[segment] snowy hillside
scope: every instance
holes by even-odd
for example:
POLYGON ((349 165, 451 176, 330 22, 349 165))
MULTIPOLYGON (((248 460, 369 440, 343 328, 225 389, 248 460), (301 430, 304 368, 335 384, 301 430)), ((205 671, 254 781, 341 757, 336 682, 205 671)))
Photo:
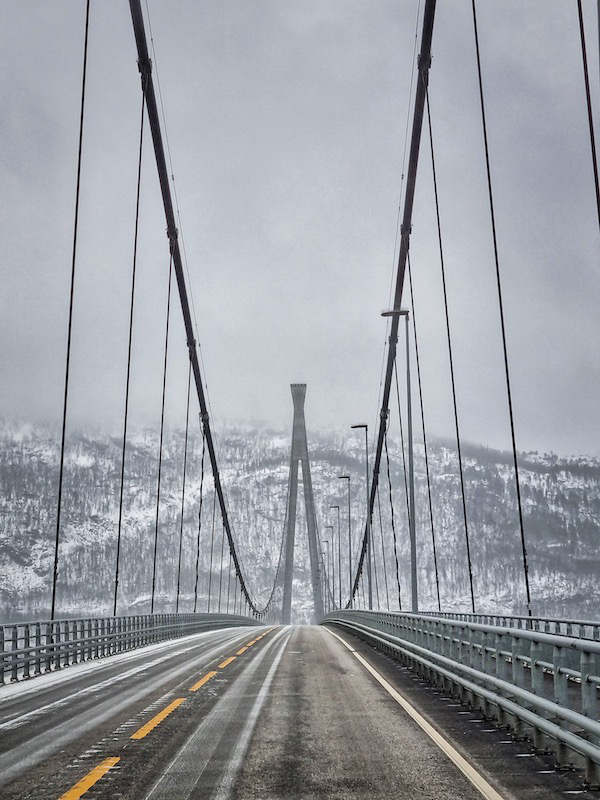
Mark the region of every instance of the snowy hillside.
MULTIPOLYGON (((561 460, 555 456, 528 453, 521 456, 522 484, 534 612, 598 617, 600 514, 600 462, 587 458, 561 460)), ((4 422, 0 428, 0 619, 47 616, 55 528, 58 448, 56 432, 34 426, 17 426, 4 422)), ((68 440, 61 538, 58 602, 59 614, 106 614, 111 610, 120 474, 120 440, 82 431, 68 440)), ((238 425, 219 432, 217 448, 234 531, 250 586, 258 601, 266 599, 276 570, 285 513, 290 433, 238 425)), ((465 449, 468 516, 477 610, 523 610, 524 593, 511 461, 507 454, 468 445, 465 449)), ((141 431, 131 436, 127 455, 122 549, 120 613, 147 611, 151 585, 156 501, 158 439, 155 432, 141 431)), ((434 519, 443 610, 469 610, 462 507, 452 444, 437 441, 430 446, 434 519)), ((364 522, 364 455, 358 441, 308 433, 321 539, 328 538, 327 524, 338 525, 329 504, 342 506, 342 587, 347 595, 347 525, 345 483, 336 479, 342 471, 352 475, 352 525, 355 551, 364 522)), ((159 562, 157 581, 158 610, 173 610, 180 525, 183 433, 167 432, 163 465, 158 546, 159 562)), ((200 481, 201 439, 194 434, 190 445, 183 532, 181 611, 193 606, 200 481)), ((380 485, 381 528, 377 506, 373 527, 380 604, 386 605, 386 575, 391 608, 397 608, 397 590, 386 463, 383 458, 380 485), (381 558, 382 537, 386 553, 386 574, 381 558)), ((420 605, 427 610, 435 607, 432 540, 421 446, 417 446, 417 523, 420 605)), ((410 596, 406 503, 401 450, 396 442, 389 443, 402 601, 406 605, 410 596)), ((299 502, 293 606, 298 620, 309 620, 312 606, 303 507, 299 502)), ((199 609, 206 609, 212 526, 213 495, 207 457, 200 549, 199 609)), ((222 528, 216 508, 212 589, 213 605, 218 598, 222 528)), ((222 595, 225 605, 228 558, 225 550, 222 595)))

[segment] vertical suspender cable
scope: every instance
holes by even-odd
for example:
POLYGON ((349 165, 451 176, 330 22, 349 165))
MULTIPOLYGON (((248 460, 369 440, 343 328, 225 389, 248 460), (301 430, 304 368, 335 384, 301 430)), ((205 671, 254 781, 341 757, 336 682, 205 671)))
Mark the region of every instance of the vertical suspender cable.
POLYGON ((176 604, 176 614, 179 610, 180 584, 183 533, 185 502, 186 474, 189 421, 190 392, 191 384, 191 359, 189 362, 187 386, 186 419, 184 445, 183 477, 182 484, 181 512, 180 525, 180 531, 178 555, 177 585, 176 604))
POLYGON ((218 601, 218 612, 221 612, 222 583, 223 571, 224 543, 225 537, 225 529, 223 523, 222 530, 221 555, 220 560, 219 590, 218 601))
POLYGON ((402 610, 400 573, 397 545, 397 538, 395 524, 395 518, 393 501, 389 454, 387 440, 387 430, 384 437, 384 446, 386 459, 389 497, 391 516, 391 523, 393 539, 396 577, 398 597, 398 606, 399 610, 402 610))
POLYGON ((426 108, 432 166, 433 183, 439 251, 447 338, 452 397, 454 418, 460 483, 465 537, 472 613, 475 613, 474 590, 469 532, 466 503, 466 495, 464 475, 456 390, 453 353, 449 316, 445 267, 442 238, 436 170, 429 97, 430 92, 426 91, 426 108))
POLYGON ((116 616, 117 611, 121 541, 124 488, 124 481, 128 417, 130 385, 131 361, 133 326, 138 237, 141 178, 143 142, 145 99, 145 82, 142 78, 142 92, 138 157, 138 165, 135 214, 133 253, 129 323, 127 361, 124 408, 123 434, 121 462, 118 522, 114 589, 113 608, 113 615, 116 616))
POLYGON ((157 551, 159 520, 161 480, 162 472, 162 459, 164 427, 164 418, 166 386, 169 328, 171 287, 172 267, 173 261, 171 252, 169 262, 169 270, 165 337, 162 390, 161 413, 158 469, 155 526, 152 585, 151 604, 151 614, 154 613, 157 551))
POLYGON ((85 98, 87 66, 89 20, 90 8, 90 0, 87 0, 86 5, 82 78, 77 169, 71 269, 68 322, 63 406, 61 444, 59 470, 56 529, 52 583, 51 609, 50 618, 53 621, 55 617, 60 529, 63 482, 66 424, 67 413, 72 327, 75 274, 77 243, 81 169, 85 98))
MULTIPOLYGON (((377 609, 380 609, 379 590, 379 585, 377 565, 375 542, 373 540, 373 568, 375 588, 375 594, 377 601, 377 609)), ((372 531, 372 524, 371 526, 371 533, 372 531)))
POLYGON ((230 593, 231 571, 231 564, 232 560, 231 553, 231 549, 229 552, 228 574, 227 591, 227 606, 226 604, 227 613, 229 613, 230 593))
MULTIPOLYGON (((389 597, 389 593, 387 571, 386 556, 385 551, 383 530, 379 487, 377 487, 377 497, 378 515, 380 531, 383 563, 383 569, 385 585, 387 611, 390 611, 389 597)), ((341 600, 340 602, 340 608, 341 606, 341 600)))
POLYGON ((202 522, 203 495, 204 473, 205 449, 205 444, 206 442, 203 427, 202 429, 202 445, 201 468, 200 490, 198 518, 197 548, 195 570, 194 604, 193 610, 196 614, 197 608, 198 587, 199 571, 199 565, 200 545, 202 522))
POLYGON ((213 561, 214 543, 215 522, 216 502, 216 492, 213 487, 213 500, 212 515, 211 538, 210 556, 208 588, 207 609, 207 613, 210 613, 211 600, 212 578, 213 561))
POLYGON ((408 486, 404 439, 403 428, 402 414, 397 369, 397 363, 395 360, 394 365, 394 371, 396 394, 398 409, 401 444, 405 493, 407 513, 407 525, 410 530, 410 519, 411 515, 408 486))
MULTIPOLYGON (((579 25, 584 78, 590 141, 592 160, 598 221, 599 229, 600 227, 600 190, 596 149, 591 100, 585 36, 584 23, 581 0, 577 0, 579 25)), ((600 3, 598 8, 599 20, 599 29, 600 27, 600 3)))
POLYGON ((417 331, 416 322, 410 253, 409 251, 407 259, 412 318, 415 344, 415 350, 417 373, 420 407, 422 427, 428 498, 429 512, 431 528, 434 566, 435 576, 438 611, 441 611, 438 565, 437 560, 437 550, 433 516, 429 462, 423 399, 417 331))
POLYGON ((528 563, 525 539, 518 464, 511 387, 508 358, 501 282, 495 220, 488 142, 482 79, 480 53, 477 24, 475 0, 472 0, 472 8, 480 102, 485 155, 486 171, 495 265, 502 341, 509 416, 517 502, 520 533, 528 615, 532 615, 528 567, 528 563))

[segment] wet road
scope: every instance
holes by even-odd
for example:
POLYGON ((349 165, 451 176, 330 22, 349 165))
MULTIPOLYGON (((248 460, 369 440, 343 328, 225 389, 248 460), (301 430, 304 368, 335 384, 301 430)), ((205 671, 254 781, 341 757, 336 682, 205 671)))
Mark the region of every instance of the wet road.
POLYGON ((57 675, 44 676, 0 690, 0 796, 2 800, 108 798, 197 800, 201 798, 423 798, 457 800, 564 797, 565 793, 583 793, 575 775, 555 772, 548 762, 415 677, 409 671, 343 631, 302 627, 228 629, 200 634, 100 661, 71 667, 57 675))

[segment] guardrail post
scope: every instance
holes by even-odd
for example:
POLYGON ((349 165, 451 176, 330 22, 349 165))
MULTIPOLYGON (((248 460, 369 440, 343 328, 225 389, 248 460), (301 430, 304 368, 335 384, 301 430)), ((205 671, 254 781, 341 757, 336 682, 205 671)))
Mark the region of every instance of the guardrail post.
POLYGON ((565 665, 565 658, 566 654, 564 648, 555 645, 553 648, 553 662, 554 684, 554 701, 561 706, 567 706, 568 681, 567 676, 562 670, 565 665))
POLYGON ((13 625, 11 628, 11 642, 12 660, 11 681, 18 681, 18 657, 16 653, 18 647, 18 643, 17 626, 13 625))
POLYGON ((41 672, 41 628, 40 623, 35 623, 34 633, 35 647, 35 659, 34 674, 38 676, 41 672))
POLYGON ((544 696, 544 674, 543 667, 538 663, 541 658, 541 645, 537 642, 531 642, 531 647, 530 651, 531 657, 531 688, 534 694, 541 696, 544 696))
POLYGON ((5 638, 4 627, 0 625, 0 685, 4 685, 5 681, 4 675, 5 671, 5 638))
POLYGON ((68 619, 65 623, 65 632, 64 639, 65 645, 64 662, 63 660, 64 666, 70 666, 70 633, 69 622, 68 619))
POLYGON ((23 639, 23 648, 26 652, 24 653, 23 662, 23 678, 30 678, 30 662, 31 658, 30 643, 30 630, 29 623, 24 624, 23 639))
POLYGON ((595 657, 590 653, 582 651, 580 657, 581 689, 581 705, 583 714, 593 719, 598 719, 598 709, 597 688, 596 683, 589 679, 595 674, 595 657))
POLYGON ((55 670, 61 669, 61 635, 60 622, 55 622, 52 628, 52 638, 53 648, 54 664, 55 670))
POLYGON ((512 677, 512 681, 518 688, 525 688, 525 667, 520 650, 521 644, 521 640, 518 636, 512 635, 511 640, 512 677))

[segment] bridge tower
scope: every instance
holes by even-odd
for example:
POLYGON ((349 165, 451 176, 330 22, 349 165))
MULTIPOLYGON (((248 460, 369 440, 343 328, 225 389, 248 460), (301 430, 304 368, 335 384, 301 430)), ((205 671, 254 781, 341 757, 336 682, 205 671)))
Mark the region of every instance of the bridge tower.
POLYGON ((319 558, 316 517, 310 468, 304 411, 306 384, 290 384, 294 409, 290 466, 288 491, 287 526, 286 534, 284 582, 282 613, 282 622, 286 624, 291 622, 291 610, 296 514, 298 486, 298 465, 302 463, 302 475, 308 534, 309 551, 314 604, 314 614, 316 621, 323 617, 323 602, 321 572, 319 558))

